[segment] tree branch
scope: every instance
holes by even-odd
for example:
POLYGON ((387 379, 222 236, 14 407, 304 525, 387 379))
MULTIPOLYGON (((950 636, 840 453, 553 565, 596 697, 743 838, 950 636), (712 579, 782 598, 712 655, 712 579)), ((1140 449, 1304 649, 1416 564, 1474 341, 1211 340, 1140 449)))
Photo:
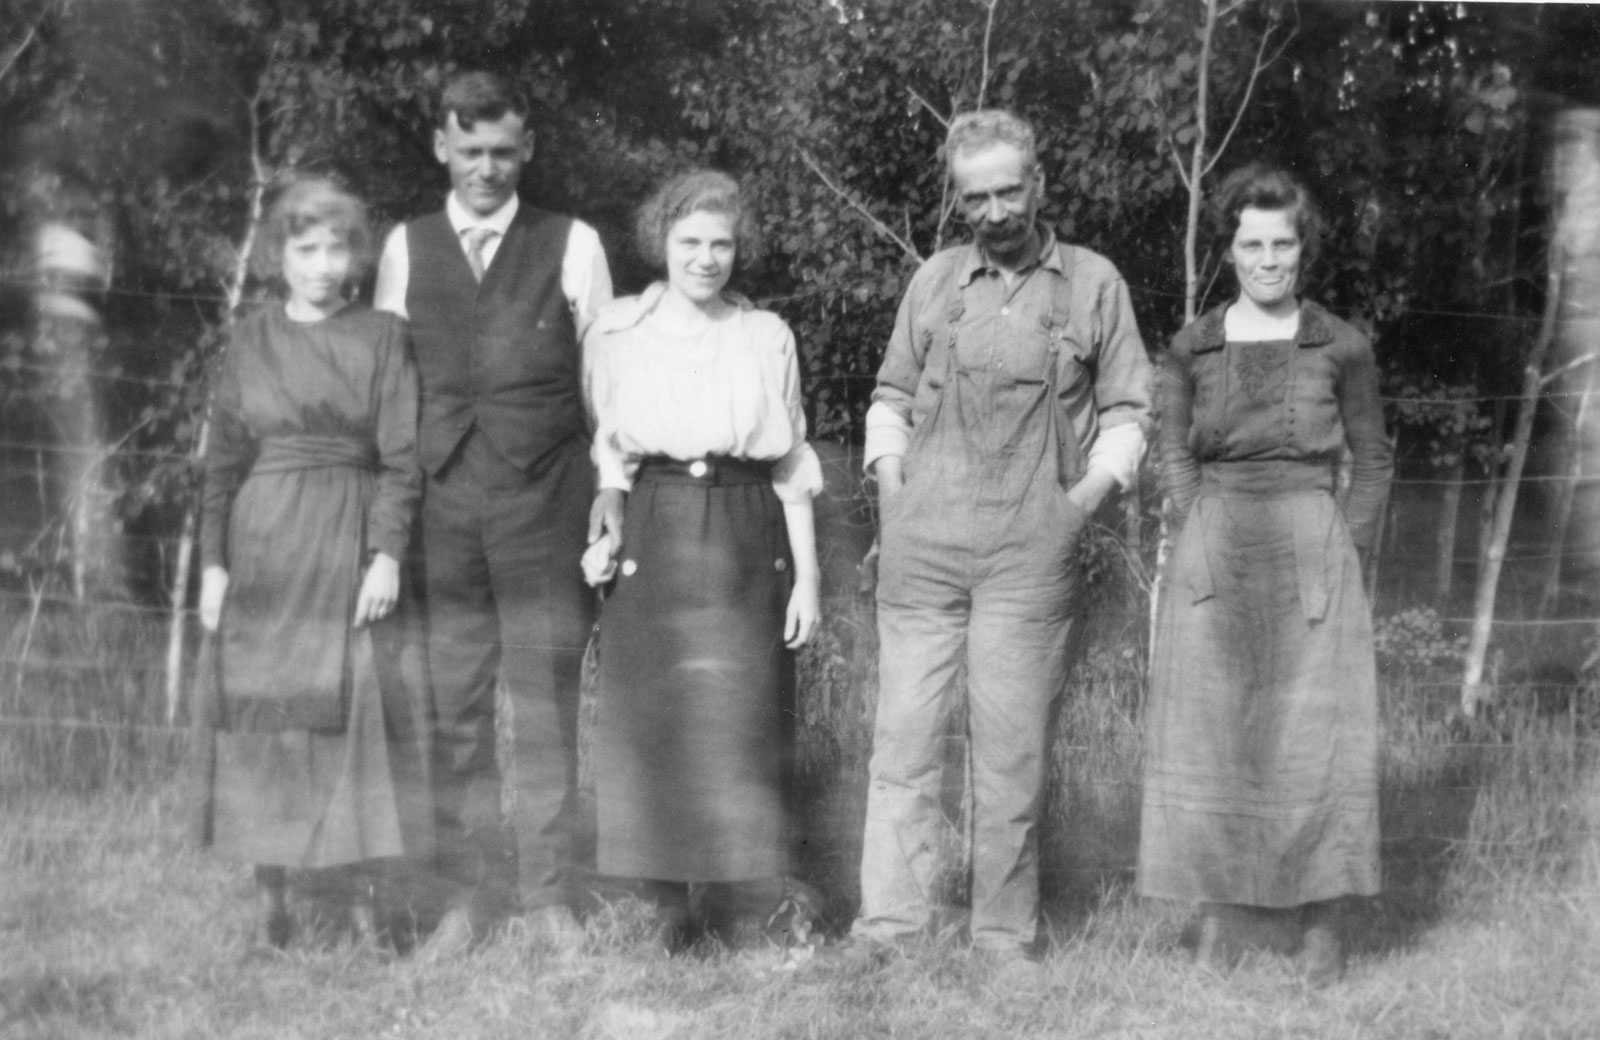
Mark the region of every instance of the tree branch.
POLYGON ((920 104, 944 127, 948 129, 951 120, 942 114, 914 88, 908 86, 907 90, 911 97, 920 104))
POLYGON ((1246 112, 1260 73, 1281 57, 1295 34, 1293 29, 1289 30, 1281 44, 1269 59, 1263 60, 1263 55, 1277 23, 1275 19, 1262 35, 1244 94, 1236 110, 1231 124, 1205 166, 1203 173, 1208 175, 1220 160, 1246 112))
POLYGON ((982 49, 982 60, 979 89, 976 108, 980 109, 984 108, 990 69, 990 47, 995 14, 1000 0, 988 0, 987 13, 982 49))
POLYGON ((1589 364, 1594 363, 1597 359, 1597 354, 1592 352, 1581 356, 1543 375, 1540 381, 1541 390, 1556 382, 1562 377, 1572 371, 1589 364))
POLYGON ((1197 253, 1202 181, 1206 171, 1205 160, 1209 123, 1209 80, 1213 43, 1217 18, 1217 0, 1206 0, 1205 19, 1201 35, 1201 52, 1196 66, 1197 90, 1195 109, 1195 137, 1190 155, 1189 190, 1184 253, 1185 269, 1185 323, 1196 318, 1196 300, 1198 289, 1197 253))
POLYGON ((22 39, 0 65, 0 81, 5 77, 35 39, 39 29, 54 5, 47 2, 25 32, 22 39))
POLYGON ((862 216, 880 235, 895 243, 909 256, 920 264, 924 259, 909 240, 896 232, 867 209, 860 201, 829 177, 807 150, 801 149, 798 154, 807 167, 840 199, 862 216))
POLYGON ((1182 183, 1186 190, 1193 190, 1189 177, 1189 171, 1185 168, 1184 161, 1178 150, 1172 135, 1168 134, 1164 138, 1182 183))

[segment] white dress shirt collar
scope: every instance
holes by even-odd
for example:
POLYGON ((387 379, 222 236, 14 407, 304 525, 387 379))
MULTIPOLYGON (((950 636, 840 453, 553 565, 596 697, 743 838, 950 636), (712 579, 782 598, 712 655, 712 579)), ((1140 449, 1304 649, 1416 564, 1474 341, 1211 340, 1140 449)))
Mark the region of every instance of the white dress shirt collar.
POLYGON ((446 211, 449 222, 458 236, 468 229, 481 227, 493 230, 502 238, 505 236, 519 208, 519 198, 515 192, 498 210, 487 216, 480 216, 468 210, 460 201, 453 190, 447 196, 446 211))

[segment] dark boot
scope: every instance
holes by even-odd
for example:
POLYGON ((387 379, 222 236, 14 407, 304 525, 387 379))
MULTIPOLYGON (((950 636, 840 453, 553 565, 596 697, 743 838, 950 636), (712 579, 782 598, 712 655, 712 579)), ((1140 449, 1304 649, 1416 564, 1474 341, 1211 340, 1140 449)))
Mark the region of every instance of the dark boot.
POLYGON ((379 876, 377 867, 363 864, 349 869, 346 879, 345 904, 349 933, 355 945, 375 949, 380 945, 381 929, 378 920, 378 884, 379 876))
POLYGON ((287 888, 286 871, 282 866, 257 866, 255 870, 258 892, 258 941, 263 945, 282 950, 288 945, 292 931, 292 920, 287 908, 286 892, 287 888))
POLYGON ((1227 973, 1237 965, 1245 950, 1243 907, 1226 903, 1207 903, 1202 905, 1199 939, 1195 956, 1197 965, 1221 973, 1227 973))

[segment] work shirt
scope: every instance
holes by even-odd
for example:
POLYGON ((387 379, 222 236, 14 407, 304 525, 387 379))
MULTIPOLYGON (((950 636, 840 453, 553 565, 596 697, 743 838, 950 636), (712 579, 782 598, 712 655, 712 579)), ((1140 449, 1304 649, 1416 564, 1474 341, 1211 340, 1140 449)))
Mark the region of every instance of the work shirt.
POLYGON ((1056 382, 1061 417, 1069 423, 1087 457, 1087 468, 1103 470, 1125 489, 1134 479, 1150 428, 1150 363, 1136 325, 1126 284, 1110 261, 1087 249, 1059 242, 1048 227, 1040 226, 1044 244, 1037 261, 1006 278, 974 242, 941 251, 917 270, 900 305, 866 421, 865 464, 869 472, 878 457, 905 455, 913 428, 926 417, 941 391, 955 324, 965 314, 982 314, 996 319, 982 324, 990 332, 983 342, 963 345, 964 358, 978 358, 997 369, 1017 368, 1019 336, 1043 326, 1058 345, 1056 382))

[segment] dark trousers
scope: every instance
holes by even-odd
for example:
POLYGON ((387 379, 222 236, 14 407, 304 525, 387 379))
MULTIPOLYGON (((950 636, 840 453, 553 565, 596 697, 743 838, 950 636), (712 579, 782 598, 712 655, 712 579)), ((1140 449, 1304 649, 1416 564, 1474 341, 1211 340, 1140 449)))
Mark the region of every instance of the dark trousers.
POLYGON ((584 586, 580 566, 595 483, 585 440, 575 436, 524 472, 505 461, 481 433, 473 430, 446 469, 426 482, 422 512, 423 584, 429 622, 428 649, 435 708, 432 756, 440 869, 467 894, 507 909, 519 897, 523 910, 570 903, 576 797, 576 728, 582 658, 594 615, 593 593, 584 586), (507 743, 512 784, 503 792, 496 740, 507 743), (503 821, 511 823, 517 866, 512 870, 503 821), (497 684, 511 718, 497 718, 497 684))

